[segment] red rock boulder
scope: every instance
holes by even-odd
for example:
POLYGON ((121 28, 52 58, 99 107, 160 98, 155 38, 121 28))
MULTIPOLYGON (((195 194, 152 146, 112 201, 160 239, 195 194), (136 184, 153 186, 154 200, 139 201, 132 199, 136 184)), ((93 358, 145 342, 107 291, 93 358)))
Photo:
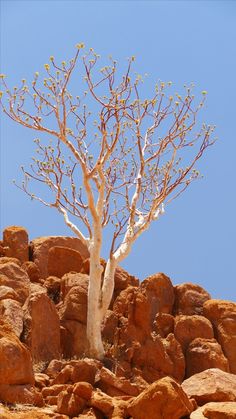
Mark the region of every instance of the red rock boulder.
POLYGON ((174 334, 179 343, 180 343, 184 353, 191 341, 198 337, 208 339, 214 338, 214 333, 212 325, 210 321, 203 316, 195 315, 190 316, 190 315, 180 315, 175 318, 174 334))
POLYGON ((33 262, 37 265, 40 271, 40 275, 43 279, 49 276, 48 271, 48 266, 49 250, 54 247, 62 247, 71 249, 79 252, 82 258, 85 259, 89 257, 89 253, 87 247, 77 238, 72 237, 54 236, 50 236, 48 237, 41 237, 33 240, 30 245, 31 253, 31 258, 33 262))
POLYGON ((229 362, 230 372, 236 374, 236 303, 228 301, 220 300, 210 300, 205 303, 203 308, 204 314, 212 323, 216 332, 216 337, 222 348, 224 353, 227 358, 229 362))
POLYGON ((17 300, 22 304, 24 303, 29 294, 30 281, 28 276, 26 272, 16 264, 12 262, 8 262, 8 263, 1 265, 0 266, 0 286, 7 286, 13 289, 17 295, 17 300))
POLYGON ((175 291, 175 297, 174 314, 177 315, 181 314, 186 315, 195 315, 193 314, 202 315, 203 313, 203 304, 211 298, 209 293, 202 288, 198 285, 191 283, 184 283, 174 287, 175 291))
POLYGON ((134 419, 148 419, 152 418, 175 419, 180 419, 181 417, 189 415, 193 409, 192 404, 181 387, 176 381, 169 377, 166 377, 153 383, 137 397, 128 404, 127 413, 134 419))
POLYGON ((22 263, 29 260, 28 238, 28 234, 25 228, 17 226, 11 226, 6 228, 5 228, 3 232, 3 245, 5 249, 5 255, 10 257, 14 257, 20 260, 22 263))
POLYGON ((23 308, 24 312, 24 334, 23 339, 29 348, 31 352, 34 362, 47 361, 60 357, 61 352, 60 341, 60 323, 58 314, 55 306, 49 297, 44 293, 35 293, 28 298, 23 308))
POLYGON ((12 329, 15 333, 19 338, 23 330, 23 310, 19 302, 11 299, 5 299, 1 301, 0 302, 0 315, 2 320, 6 323, 10 324, 12 328, 12 329))

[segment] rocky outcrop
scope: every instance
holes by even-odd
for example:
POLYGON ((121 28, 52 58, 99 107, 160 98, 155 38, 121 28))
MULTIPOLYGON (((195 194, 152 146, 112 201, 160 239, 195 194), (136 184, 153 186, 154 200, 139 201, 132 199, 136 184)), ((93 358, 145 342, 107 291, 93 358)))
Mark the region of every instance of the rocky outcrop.
POLYGON ((50 361, 55 358, 59 358, 61 353, 60 340, 60 323, 58 314, 55 306, 51 300, 45 293, 36 293, 31 295, 27 300, 23 308, 24 312, 24 327, 23 340, 30 349, 34 362, 50 361))
POLYGON ((28 261, 29 259, 28 236, 28 234, 25 228, 17 226, 11 226, 6 228, 5 228, 3 232, 3 241, 4 255, 9 257, 13 257, 19 259, 21 263, 28 261))
MULTIPOLYGON (((102 362, 87 358, 88 346, 86 334, 87 312, 87 299, 89 280, 89 254, 78 239, 58 237, 41 238, 32 242, 29 260, 22 256, 23 248, 28 251, 28 238, 23 241, 22 227, 8 230, 8 243, 0 242, 0 334, 0 402, 21 404, 19 419, 66 419, 77 418, 111 419, 176 418, 233 418, 236 400, 235 362, 236 304, 232 302, 212 299, 202 287, 189 283, 173 286, 170 279, 163 272, 147 277, 140 285, 138 280, 120 267, 116 268, 113 298, 102 324, 102 335, 106 354, 102 362), (27 403, 41 408, 26 408, 27 403)), ((9 409, 0 406, 0 415, 7 415, 5 419, 18 419, 9 409)), ((100 262, 104 271, 106 263, 102 258, 100 262)))
POLYGON ((137 397, 128 404, 127 411, 134 419, 164 418, 167 419, 178 419, 191 413, 193 409, 192 404, 178 383, 169 377, 166 377, 152 384, 137 397))
POLYGON ((186 394, 190 397, 195 399, 198 405, 201 405, 209 402, 213 402, 236 401, 236 376, 232 374, 219 370, 221 369, 213 368, 194 375, 186 380, 182 383, 182 387, 186 394))
MULTIPOLYGON (((62 247, 67 249, 71 249, 79 252, 82 258, 85 259, 89 257, 89 253, 88 250, 78 238, 71 237, 55 236, 51 236, 49 237, 43 237, 36 239, 32 240, 30 244, 30 249, 32 261, 38 266, 42 278, 49 276, 48 270, 48 266, 49 252, 51 248, 56 247, 62 247)), ((67 263, 66 259, 64 263, 67 263)))
POLYGON ((214 327, 217 339, 221 345, 224 353, 227 358, 229 362, 229 368, 232 373, 236 374, 236 314, 236 303, 228 301, 218 300, 209 300, 204 304, 203 311, 204 315, 211 321, 214 327))

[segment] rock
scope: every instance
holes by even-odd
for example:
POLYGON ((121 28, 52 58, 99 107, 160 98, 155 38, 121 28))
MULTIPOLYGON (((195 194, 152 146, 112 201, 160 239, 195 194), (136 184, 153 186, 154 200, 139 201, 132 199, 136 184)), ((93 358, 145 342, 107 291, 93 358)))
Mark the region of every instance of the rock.
POLYGON ((129 346, 128 341, 130 343, 139 336, 139 341, 144 340, 150 335, 151 329, 151 308, 146 296, 141 292, 139 288, 131 286, 121 292, 114 303, 113 310, 115 314, 119 319, 122 317, 127 319, 129 325, 133 330, 134 334, 130 334, 130 330, 126 337, 128 346, 129 346))
POLYGON ((93 392, 90 402, 90 405, 95 408, 97 409, 105 415, 105 417, 111 417, 112 414, 114 409, 113 398, 104 393, 98 390, 99 391, 93 392))
POLYGON ((50 361, 45 371, 46 374, 51 378, 56 378, 56 377, 61 370, 62 370, 66 363, 66 361, 64 361, 55 359, 51 361, 50 361))
POLYGON ((77 284, 73 286, 67 291, 66 285, 62 282, 62 291, 65 298, 63 304, 60 308, 60 316, 61 320, 75 320, 81 323, 86 324, 87 320, 87 298, 89 278, 87 275, 81 274, 76 274, 72 273, 67 275, 65 280, 63 276, 63 281, 69 282, 72 281, 77 284))
POLYGON ((88 274, 76 273, 71 272, 64 275, 61 280, 61 297, 63 301, 65 300, 66 296, 71 289, 76 286, 77 286, 81 287, 81 291, 82 291, 87 294, 88 288, 89 278, 88 274))
POLYGON ((1 322, 0 325, 0 384, 4 385, 21 384, 34 384, 34 379, 31 356, 29 351, 27 347, 23 345, 15 334, 10 326, 1 322))
POLYGON ((22 262, 28 261, 29 259, 28 240, 28 234, 25 228, 17 226, 12 226, 5 228, 3 232, 3 246, 9 249, 5 250, 5 255, 10 257, 14 257, 18 259, 22 262))
POLYGON ((79 251, 69 248, 61 246, 55 246, 50 248, 48 254, 48 275, 56 276, 60 278, 65 274, 72 271, 75 272, 80 272, 83 263, 83 259, 79 251))
POLYGON ((111 344, 114 342, 114 337, 116 329, 118 326, 118 318, 114 312, 110 310, 108 310, 103 321, 102 326, 102 336, 103 340, 111 344))
POLYGON ((82 413, 85 407, 86 403, 86 401, 82 398, 76 394, 72 392, 72 388, 67 390, 63 391, 58 395, 57 408, 57 412, 60 413, 67 415, 71 417, 77 416, 81 413, 82 413))
POLYGON ((44 286, 47 290, 47 294, 52 301, 56 304, 58 304, 60 300, 61 282, 61 278, 59 278, 54 276, 50 276, 45 280, 44 285, 44 286))
POLYGON ((236 417, 236 402, 210 402, 201 407, 196 410, 190 415, 190 419, 203 419, 207 418, 212 419, 235 419, 236 417))
POLYGON ((116 269, 115 273, 114 282, 115 282, 114 287, 114 298, 115 300, 120 293, 120 292, 130 286, 138 287, 139 285, 139 281, 136 277, 131 275, 125 270, 121 267, 119 265, 116 269))
POLYGON ((146 297, 147 297, 148 303, 151 307, 151 324, 153 324, 157 313, 165 313, 172 314, 172 312, 174 301, 174 288, 169 277, 162 273, 157 273, 147 278, 141 283, 140 287, 141 291, 145 293, 146 297))
POLYGON ((77 382, 73 387, 73 393, 79 396, 85 400, 89 400, 90 399, 92 395, 93 389, 92 385, 86 382, 77 382))
POLYGON ((35 386, 40 389, 41 389, 47 386, 48 384, 49 386, 50 379, 49 381, 49 376, 47 374, 43 373, 36 373, 34 374, 35 380, 35 386))
POLYGON ((6 286, 2 285, 1 287, 0 285, 0 301, 5 299, 9 299, 16 300, 18 299, 18 297, 16 293, 13 289, 13 288, 6 286))
POLYGON ((47 295, 47 291, 46 288, 38 283, 31 283, 30 286, 30 294, 31 296, 35 294, 42 294, 47 295))
POLYGON ((0 286, 7 286, 13 289, 17 295, 17 300, 22 304, 24 303, 29 294, 30 281, 28 276, 26 272, 16 264, 12 262, 8 262, 8 263, 1 265, 0 266, 0 286))
POLYGON ((210 321, 203 316, 197 315, 180 315, 175 318, 174 334, 179 343, 180 343, 183 350, 184 354, 190 342, 196 338, 201 337, 201 338, 210 339, 214 338, 214 334, 212 326, 210 321))
POLYGON ((47 295, 43 293, 37 293, 30 296, 23 307, 24 311, 24 335, 23 339, 24 341, 30 349, 34 362, 45 361, 49 361, 60 356, 61 351, 60 346, 60 323, 57 311, 55 306, 47 295))
POLYGON ((133 352, 131 360, 132 366, 138 369, 141 376, 149 383, 151 383, 167 375, 171 376, 180 381, 183 379, 185 370, 185 360, 180 346, 172 334, 167 339, 163 339, 158 336, 147 339, 143 344, 138 343, 134 344, 132 348, 133 352))
POLYGON ((61 321, 61 345, 63 357, 66 358, 80 357, 86 354, 88 347, 87 334, 86 329, 86 325, 76 321, 72 320, 61 321))
POLYGON ((185 284, 178 285, 174 287, 175 293, 175 297, 174 314, 177 315, 181 314, 186 315, 195 315, 193 314, 202 315, 203 313, 203 304, 211 298, 208 292, 207 292, 201 287, 195 284, 189 283, 183 283, 185 284))
POLYGON ((22 269, 24 269, 27 273, 29 277, 31 282, 37 282, 41 283, 40 272, 38 267, 35 263, 31 261, 27 261, 22 264, 22 269))
POLYGON ((100 377, 99 381, 98 386, 102 391, 112 397, 117 396, 129 395, 132 396, 137 396, 141 391, 136 384, 131 383, 131 382, 123 377, 118 377, 109 370, 108 369, 103 367, 100 372, 100 377))
POLYGON ((62 369, 56 376, 52 382, 54 384, 62 384, 71 383, 86 382, 93 385, 95 381, 95 377, 98 369, 101 368, 101 364, 97 361, 87 358, 79 360, 73 360, 67 363, 62 369))
POLYGON ((83 259, 89 258, 89 253, 87 248, 78 238, 58 236, 51 236, 49 237, 41 237, 32 241, 30 247, 31 245, 31 249, 32 259, 38 267, 40 271, 40 275, 43 279, 49 276, 48 271, 48 261, 49 251, 52 247, 56 247, 60 246, 75 250, 79 252, 83 259))
POLYGON ((179 384, 170 377, 166 377, 153 383, 137 397, 128 404, 127 413, 132 416, 133 419, 148 419, 152 418, 175 419, 179 419, 183 416, 188 415, 192 412, 193 408, 191 403, 179 384))
POLYGON ((167 337, 169 333, 174 333, 174 326, 175 320, 174 316, 171 315, 167 313, 157 313, 153 325, 153 331, 160 335, 162 337, 167 337))
POLYGON ((23 329, 23 310, 19 302, 16 301, 11 299, 5 299, 1 301, 0 302, 0 315, 2 320, 10 324, 17 337, 20 337, 21 334, 23 329))
POLYGON ((182 387, 186 394, 190 397, 195 399, 198 405, 201 405, 210 402, 215 402, 236 401, 236 376, 234 375, 216 368, 212 368, 214 369, 209 369, 194 375, 187 379, 182 383, 182 387))
POLYGON ((212 368, 218 368, 224 371, 229 372, 229 364, 227 359, 224 355, 221 347, 218 342, 214 339, 210 339, 196 338, 190 344, 187 349, 186 354, 186 378, 205 370, 212 368))
POLYGON ((14 257, 0 257, 0 265, 10 262, 12 262, 18 265, 19 266, 21 266, 21 261, 18 259, 14 257))
POLYGON ((40 407, 44 405, 43 399, 41 395, 35 388, 35 387, 29 384, 27 385, 16 385, 0 384, 0 400, 4 402, 5 403, 10 403, 14 404, 17 403, 28 404, 32 404, 40 407))
POLYGON ((236 303, 228 301, 220 300, 210 300, 205 303, 203 308, 204 314, 212 323, 215 329, 216 333, 216 337, 222 348, 225 356, 228 358, 229 364, 230 372, 236 374, 236 314, 236 303))

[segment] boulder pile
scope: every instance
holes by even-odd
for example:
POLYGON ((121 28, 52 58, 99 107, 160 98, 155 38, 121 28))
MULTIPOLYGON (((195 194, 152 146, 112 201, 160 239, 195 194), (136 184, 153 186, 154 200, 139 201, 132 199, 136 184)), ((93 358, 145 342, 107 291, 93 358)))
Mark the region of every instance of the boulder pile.
POLYGON ((175 286, 165 274, 160 273, 150 276, 141 282, 120 267, 116 270, 114 296, 101 328, 106 353, 103 362, 88 358, 86 333, 87 311, 87 297, 89 278, 89 252, 79 239, 70 237, 42 237, 29 242, 27 231, 22 227, 12 226, 3 230, 3 238, 0 242, 0 419, 96 419, 198 419, 202 418, 229 419, 236 418, 236 302, 211 299, 208 292, 196 284, 186 283, 175 286))

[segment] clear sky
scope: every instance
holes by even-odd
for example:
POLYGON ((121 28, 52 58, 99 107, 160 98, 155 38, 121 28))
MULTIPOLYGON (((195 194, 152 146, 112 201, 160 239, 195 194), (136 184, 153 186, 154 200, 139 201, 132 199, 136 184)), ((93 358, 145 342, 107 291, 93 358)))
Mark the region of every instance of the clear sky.
MULTIPOLYGON (((136 56, 135 67, 139 73, 149 73, 153 79, 172 80, 178 92, 185 83, 195 82, 195 91, 208 90, 208 96, 204 114, 206 122, 216 125, 216 134, 220 139, 205 155, 199 166, 204 178, 193 184, 189 190, 167 208, 165 215, 140 238, 123 266, 131 273, 142 279, 151 274, 162 271, 170 277, 174 284, 185 282, 197 283, 209 291, 213 298, 236 300, 236 187, 235 166, 236 162, 235 111, 236 43, 236 1, 217 1, 134 1, 69 1, 41 1, 1 0, 1 72, 8 75, 9 83, 13 86, 23 78, 31 81, 35 71, 41 71, 51 55, 60 60, 68 60, 73 56, 75 44, 83 42, 105 58, 110 54, 121 63, 132 55, 136 56)), ((0 215, 1 229, 9 225, 21 225, 27 228, 31 239, 45 235, 66 235, 70 234, 61 217, 54 211, 29 200, 27 196, 12 184, 12 179, 21 179, 20 165, 28 163, 33 153, 35 133, 22 128, 1 115, 1 211, 0 215)))

